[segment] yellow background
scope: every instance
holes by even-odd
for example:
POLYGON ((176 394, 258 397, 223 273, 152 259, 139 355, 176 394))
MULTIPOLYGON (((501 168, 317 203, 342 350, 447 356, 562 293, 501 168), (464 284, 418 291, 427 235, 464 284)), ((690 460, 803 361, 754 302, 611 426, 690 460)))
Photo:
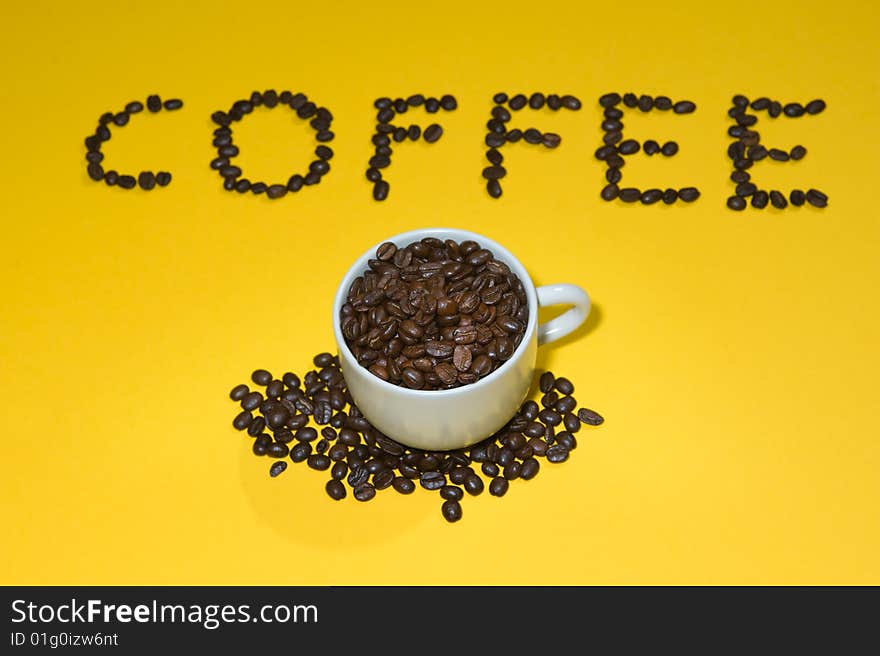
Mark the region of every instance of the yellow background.
MULTIPOLYGON (((877 207, 878 8, 871 2, 771 2, 742 11, 710 3, 293 3, 163 2, 140 3, 5 2, 0 17, 3 128, 0 377, 3 474, 0 478, 0 584, 307 584, 880 583, 880 499, 877 397, 879 261, 877 207), (442 521, 437 495, 381 493, 371 504, 330 502, 322 488, 327 475, 297 465, 275 480, 230 423, 236 409, 227 392, 257 367, 304 372, 315 352, 334 348, 329 315, 333 291, 349 263, 369 245, 403 230, 438 225, 472 228, 506 244, 527 265, 536 283, 575 282, 589 290, 597 307, 585 330, 540 352, 540 364, 574 380, 579 400, 608 417, 604 427, 579 432, 579 447, 563 466, 545 464, 537 480, 514 483, 506 498, 466 498, 458 525, 442 521), (279 201, 226 193, 208 163, 212 156, 210 114, 259 88, 302 90, 335 114, 332 170, 321 184, 279 201), (824 97, 829 108, 819 116, 758 123, 766 146, 806 145, 807 159, 794 164, 760 163, 753 172, 765 188, 820 187, 830 196, 830 208, 731 212, 726 109, 734 92, 801 102, 824 97), (600 141, 598 96, 616 89, 696 101, 692 116, 626 114, 627 137, 679 140, 676 158, 630 158, 623 181, 636 187, 697 185, 703 196, 693 205, 642 207, 600 201, 604 167, 592 157, 600 141), (455 94, 460 109, 438 115, 447 132, 434 146, 403 144, 394 150, 389 201, 375 204, 364 176, 378 95, 455 94), (491 96, 497 91, 573 93, 585 102, 581 112, 520 111, 513 123, 562 133, 560 149, 505 147, 505 196, 489 200, 480 177, 491 96), (183 111, 137 115, 105 145, 108 169, 171 169, 173 184, 151 193, 109 189, 86 178, 83 141, 100 114, 151 93, 184 98, 183 111)), ((245 176, 276 182, 305 167, 314 134, 288 111, 257 111, 234 128, 245 176)), ((429 116, 417 110, 404 117, 428 125, 429 116)))

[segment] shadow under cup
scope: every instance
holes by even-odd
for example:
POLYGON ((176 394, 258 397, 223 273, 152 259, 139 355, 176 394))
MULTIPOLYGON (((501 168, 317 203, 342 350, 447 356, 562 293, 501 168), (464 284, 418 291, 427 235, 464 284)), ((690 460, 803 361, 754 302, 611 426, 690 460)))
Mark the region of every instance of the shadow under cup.
MULTIPOLYGON (((337 291, 332 310, 332 319, 341 367, 350 393, 356 405, 369 422, 388 437, 408 446, 428 450, 448 450, 468 446, 490 436, 503 426, 516 412, 528 393, 536 364, 538 343, 538 294, 525 268, 508 250, 485 236, 464 230, 445 228, 434 228, 406 232, 384 240, 365 252, 346 273, 337 291), (493 252, 496 259, 505 263, 521 280, 526 294, 529 312, 528 323, 522 340, 512 356, 496 370, 474 383, 447 390, 414 390, 382 380, 358 363, 345 341, 341 328, 340 312, 355 279, 369 269, 368 262, 381 244, 390 241, 400 248, 426 237, 458 241, 472 240, 493 252)), ((578 291, 587 299, 586 309, 581 305, 581 317, 571 329, 583 322, 589 307, 589 301, 582 289, 578 291)), ((571 331, 566 330, 561 334, 550 337, 546 341, 571 331)))

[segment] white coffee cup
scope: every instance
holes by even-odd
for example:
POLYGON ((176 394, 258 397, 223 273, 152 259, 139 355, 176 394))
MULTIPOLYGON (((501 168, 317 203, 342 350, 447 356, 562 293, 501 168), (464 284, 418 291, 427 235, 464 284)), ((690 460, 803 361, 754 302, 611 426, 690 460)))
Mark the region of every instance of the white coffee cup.
POLYGON ((489 238, 469 231, 447 228, 433 228, 410 231, 391 237, 368 249, 351 267, 341 281, 333 303, 332 319, 340 362, 349 391, 357 406, 370 423, 386 435, 403 444, 426 450, 447 450, 468 446, 496 432, 514 415, 528 393, 535 371, 538 346, 558 339, 577 329, 585 321, 590 309, 590 298, 584 290, 573 284, 555 284, 536 288, 522 264, 506 249, 489 238), (400 248, 426 237, 459 241, 473 240, 492 252, 497 259, 505 263, 522 281, 528 301, 529 317, 524 337, 511 358, 493 372, 474 383, 447 390, 414 390, 382 380, 359 364, 346 343, 341 329, 340 312, 355 279, 367 271, 379 245, 389 240, 400 248), (537 323, 538 308, 563 304, 574 306, 561 315, 541 325, 537 323))

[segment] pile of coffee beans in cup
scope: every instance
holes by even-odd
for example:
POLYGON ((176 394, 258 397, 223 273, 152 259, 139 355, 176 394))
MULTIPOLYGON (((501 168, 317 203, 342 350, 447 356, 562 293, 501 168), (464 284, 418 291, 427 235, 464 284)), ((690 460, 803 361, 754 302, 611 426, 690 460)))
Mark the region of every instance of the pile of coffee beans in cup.
POLYGON ((331 499, 339 501, 351 494, 357 501, 368 502, 382 490, 391 489, 406 496, 419 487, 436 492, 441 498, 441 515, 451 523, 462 518, 461 502, 465 495, 478 496, 488 487, 489 495, 503 497, 513 482, 531 480, 541 471, 541 461, 553 464, 565 462, 577 445, 576 434, 585 426, 599 426, 604 420, 597 412, 577 405, 572 382, 547 371, 539 375, 540 400, 527 400, 514 415, 497 433, 469 447, 448 451, 429 451, 408 447, 382 434, 362 415, 349 394, 337 357, 327 352, 314 356, 314 367, 301 378, 289 371, 279 379, 263 368, 253 371, 251 381, 259 390, 242 383, 234 387, 228 396, 242 408, 232 421, 234 427, 253 438, 252 451, 256 456, 272 458, 269 475, 276 478, 288 468, 287 459, 294 463, 305 462, 311 469, 330 473, 324 489, 331 499))
POLYGON ((488 250, 471 240, 459 242, 428 237, 399 248, 389 241, 380 245, 367 270, 352 283, 339 317, 342 332, 347 345, 359 363, 380 379, 416 390, 443 390, 473 383, 490 374, 511 357, 523 338, 529 317, 527 298, 521 279, 488 250))

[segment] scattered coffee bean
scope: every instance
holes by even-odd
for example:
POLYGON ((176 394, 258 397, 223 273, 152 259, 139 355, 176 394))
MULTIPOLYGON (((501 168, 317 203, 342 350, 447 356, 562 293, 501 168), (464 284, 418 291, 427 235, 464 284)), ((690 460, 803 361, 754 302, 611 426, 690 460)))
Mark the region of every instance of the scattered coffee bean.
POLYGON ((796 206, 800 206, 804 205, 806 199, 803 191, 799 190, 794 190, 790 192, 789 199, 792 205, 796 206))
POLYGON ((489 491, 492 496, 501 497, 506 493, 509 487, 509 481, 502 477, 496 477, 491 480, 489 487, 489 491))
POLYGON ((824 101, 820 99, 816 99, 808 103, 805 107, 806 113, 813 115, 817 114, 821 112, 825 109, 826 105, 824 101))
POLYGON ((674 141, 669 141, 664 144, 661 149, 661 153, 665 156, 670 157, 674 155, 678 152, 679 148, 678 144, 674 141))
POLYGON ((752 195, 751 200, 751 205, 758 209, 762 209, 766 207, 769 202, 769 194, 765 191, 759 190, 752 195))
POLYGON ((636 188, 629 187, 625 188, 619 190, 618 196, 622 201, 630 203, 635 202, 639 200, 641 196, 641 191, 636 188))
POLYGON ((696 108, 696 106, 693 102, 689 101, 679 101, 674 104, 673 109, 674 113, 679 114, 684 114, 693 112, 696 108))
POLYGON ((334 500, 340 500, 346 497, 347 494, 345 486, 340 480, 331 479, 325 484, 325 489, 329 497, 334 500))
POLYGON ((678 196, 682 201, 690 203, 696 200, 700 196, 700 192, 697 188, 693 187, 686 187, 678 190, 678 196))
POLYGON ((795 160, 799 160, 803 158, 806 154, 806 148, 800 145, 796 145, 789 153, 791 159, 795 160))
POLYGON ((770 202, 775 208, 780 209, 784 209, 788 204, 786 200, 784 195, 778 191, 774 190, 770 192, 770 202))
POLYGON ((654 140, 646 140, 643 144, 642 148, 646 155, 653 155, 661 152, 661 148, 659 144, 654 140))

